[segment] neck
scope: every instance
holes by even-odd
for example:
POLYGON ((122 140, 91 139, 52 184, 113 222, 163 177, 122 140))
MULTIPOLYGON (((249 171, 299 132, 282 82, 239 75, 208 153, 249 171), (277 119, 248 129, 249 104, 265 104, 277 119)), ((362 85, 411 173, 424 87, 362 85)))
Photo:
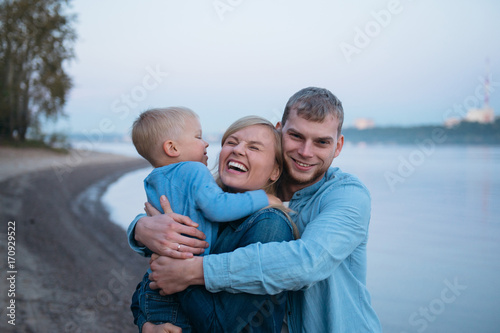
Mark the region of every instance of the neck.
POLYGON ((316 179, 306 183, 301 183, 291 178, 284 171, 280 184, 278 193, 278 197, 283 201, 290 201, 294 194, 296 192, 314 184, 321 180, 325 176, 324 172, 321 177, 317 177, 316 179))
POLYGON ((309 185, 296 184, 296 182, 288 177, 288 175, 284 172, 282 176, 282 181, 281 179, 280 184, 278 187, 278 196, 280 200, 285 201, 290 201, 294 194, 296 192, 308 186, 309 185))

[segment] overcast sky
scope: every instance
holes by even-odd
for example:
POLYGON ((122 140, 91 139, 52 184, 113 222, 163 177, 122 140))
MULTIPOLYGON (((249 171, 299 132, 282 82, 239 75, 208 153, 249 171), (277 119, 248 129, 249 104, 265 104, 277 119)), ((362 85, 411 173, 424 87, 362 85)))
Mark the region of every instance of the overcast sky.
POLYGON ((491 93, 490 104, 500 115, 500 2, 495 0, 465 1, 401 0, 339 1, 327 0, 293 1, 281 0, 175 0, 120 1, 74 0, 71 10, 79 16, 75 26, 79 37, 75 47, 77 58, 68 67, 75 83, 65 110, 70 118, 58 124, 63 130, 77 132, 101 130, 105 132, 127 132, 136 116, 146 108, 179 105, 190 107, 199 114, 205 133, 221 131, 236 119, 249 114, 261 115, 274 122, 278 120, 288 98, 302 87, 317 86, 328 88, 341 99, 344 105, 346 126, 352 125, 356 118, 372 118, 378 126, 397 125, 439 124, 448 116, 462 116, 466 108, 474 105, 481 106, 484 92, 482 82, 487 70, 486 61, 488 57, 491 76, 491 93))

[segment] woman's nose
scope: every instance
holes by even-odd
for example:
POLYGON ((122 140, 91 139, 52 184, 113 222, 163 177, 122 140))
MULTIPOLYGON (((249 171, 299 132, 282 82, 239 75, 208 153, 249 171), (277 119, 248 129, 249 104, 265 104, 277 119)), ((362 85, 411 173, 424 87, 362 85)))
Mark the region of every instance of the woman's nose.
POLYGON ((244 144, 240 143, 235 146, 234 145, 233 152, 238 155, 243 155, 245 154, 245 150, 243 145, 244 144))

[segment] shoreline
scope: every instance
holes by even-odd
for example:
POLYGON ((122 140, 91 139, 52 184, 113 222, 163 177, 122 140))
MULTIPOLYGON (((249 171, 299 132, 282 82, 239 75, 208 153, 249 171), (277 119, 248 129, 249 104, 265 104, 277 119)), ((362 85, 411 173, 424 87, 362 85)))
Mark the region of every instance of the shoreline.
MULTIPOLYGON (((2 305, 1 331, 28 332, 137 332, 129 307, 132 294, 147 268, 148 261, 134 253, 127 244, 126 231, 109 219, 109 213, 100 200, 107 187, 126 173, 147 166, 145 160, 118 155, 84 151, 72 151, 69 156, 38 149, 19 149, 0 147, 0 200, 2 207, 0 214, 4 227, 0 232, 0 246, 2 253, 7 254, 7 223, 15 220, 15 297, 10 297, 6 292, 1 295, 2 304, 15 301, 15 326, 8 324, 7 307, 2 305)), ((8 290, 7 281, 2 279, 2 290, 8 290)))

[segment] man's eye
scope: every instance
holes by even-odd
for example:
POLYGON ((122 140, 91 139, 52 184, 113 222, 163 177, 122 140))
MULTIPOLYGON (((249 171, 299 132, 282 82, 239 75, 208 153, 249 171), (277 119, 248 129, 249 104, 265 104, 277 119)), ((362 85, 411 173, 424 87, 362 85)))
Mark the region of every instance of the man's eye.
POLYGON ((226 141, 227 146, 228 145, 232 145, 230 146, 235 145, 236 145, 236 142, 232 141, 226 141))

